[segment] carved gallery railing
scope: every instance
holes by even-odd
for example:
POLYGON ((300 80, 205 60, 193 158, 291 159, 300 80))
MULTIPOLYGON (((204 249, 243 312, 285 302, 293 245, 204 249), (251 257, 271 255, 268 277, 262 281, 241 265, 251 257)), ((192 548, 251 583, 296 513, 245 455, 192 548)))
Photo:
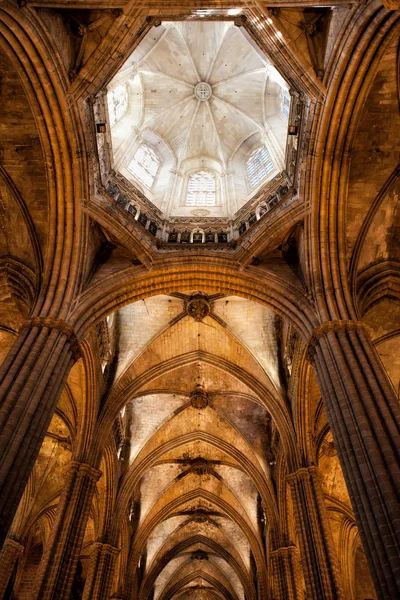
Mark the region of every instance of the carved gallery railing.
POLYGON ((151 236, 155 238, 159 247, 168 247, 173 245, 192 244, 223 244, 235 247, 242 237, 272 209, 276 212, 279 206, 287 205, 296 195, 296 191, 293 187, 289 187, 289 182, 285 173, 281 173, 272 180, 235 214, 233 219, 194 216, 188 217, 173 217, 168 220, 162 220, 160 211, 149 202, 147 198, 120 174, 113 174, 105 190, 107 194, 123 209, 128 213, 129 217, 142 227, 151 236))

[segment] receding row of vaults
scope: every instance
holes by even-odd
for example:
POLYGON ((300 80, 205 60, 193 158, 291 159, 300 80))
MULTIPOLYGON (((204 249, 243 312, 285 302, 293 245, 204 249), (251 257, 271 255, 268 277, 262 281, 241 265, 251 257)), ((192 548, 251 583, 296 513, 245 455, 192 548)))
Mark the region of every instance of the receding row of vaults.
POLYGON ((128 218, 144 229, 151 236, 157 239, 157 243, 176 244, 228 244, 235 246, 240 242, 240 238, 274 208, 274 212, 287 206, 296 196, 296 190, 288 184, 280 174, 279 178, 283 180, 274 193, 266 197, 262 194, 251 202, 251 208, 237 213, 235 220, 213 219, 208 220, 203 218, 187 218, 165 221, 154 212, 145 198, 141 198, 140 192, 137 192, 137 201, 133 202, 129 193, 129 196, 121 190, 116 180, 109 183, 106 189, 107 194, 114 200, 119 207, 126 211, 128 218))

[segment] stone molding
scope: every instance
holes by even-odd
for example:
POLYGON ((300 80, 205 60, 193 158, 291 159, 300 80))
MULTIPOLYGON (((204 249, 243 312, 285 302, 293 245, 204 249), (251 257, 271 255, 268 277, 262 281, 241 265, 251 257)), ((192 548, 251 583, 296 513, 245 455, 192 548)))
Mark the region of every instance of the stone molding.
POLYGON ((277 548, 270 552, 271 580, 274 600, 304 600, 305 596, 301 574, 300 559, 300 553, 298 549, 294 544, 289 546, 277 548))
POLYGON ((270 557, 277 556, 275 557, 279 557, 281 556, 285 557, 289 555, 293 555, 297 557, 299 557, 300 554, 298 549, 297 546, 291 545, 292 546, 282 547, 278 548, 270 552, 270 557))
POLYGON ((99 552, 103 553, 104 554, 118 556, 119 552, 120 554, 120 549, 115 547, 110 544, 96 541, 92 544, 91 551, 92 553, 99 552))
POLYGON ((78 360, 82 355, 79 341, 72 326, 61 319, 57 319, 49 317, 35 317, 28 320, 21 326, 20 331, 36 327, 52 329, 58 330, 66 336, 72 352, 74 359, 78 360))
POLYGON ((321 338, 325 337, 328 333, 341 331, 346 332, 351 332, 364 331, 371 338, 370 329, 363 321, 345 320, 334 320, 332 321, 326 321, 314 329, 308 343, 307 358, 311 363, 315 355, 317 345, 321 338))
POLYGON ((72 461, 66 466, 65 471, 66 475, 76 474, 81 476, 85 476, 89 477, 92 481, 97 482, 102 475, 102 471, 99 470, 86 463, 82 463, 78 461, 72 461))
POLYGON ((116 557, 119 555, 120 549, 108 543, 97 541, 92 544, 90 552, 90 565, 87 576, 83 597, 84 600, 105 600, 110 598, 111 590, 115 568, 116 557))
POLYGON ((310 480, 312 476, 316 476, 316 477, 320 478, 320 471, 318 467, 313 465, 306 467, 302 467, 295 471, 288 474, 286 478, 288 482, 302 477, 310 480))

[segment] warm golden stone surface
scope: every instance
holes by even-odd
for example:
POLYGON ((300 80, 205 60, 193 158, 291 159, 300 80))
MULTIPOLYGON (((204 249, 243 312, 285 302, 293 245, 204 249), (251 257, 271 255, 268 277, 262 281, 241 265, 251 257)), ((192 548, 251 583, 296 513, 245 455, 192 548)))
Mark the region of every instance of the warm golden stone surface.
POLYGON ((400 596, 398 511, 400 422, 400 218, 399 5, 393 0, 300 0, 179 2, 107 0, 2 0, 0 8, 0 600, 370 600, 397 600, 400 596), (202 207, 171 222, 139 189, 133 202, 110 161, 139 137, 156 146, 155 122, 169 141, 171 188, 158 187, 159 201, 178 199, 181 174, 195 154, 192 140, 226 161, 220 171, 226 201, 233 197, 229 182, 249 183, 230 159, 249 136, 272 133, 273 117, 267 110, 275 83, 264 80, 266 55, 287 82, 291 97, 287 147, 274 149, 286 159, 277 190, 268 182, 233 215, 210 214, 202 207), (138 63, 129 102, 143 102, 152 118, 110 132, 105 97, 133 52, 138 63), (165 96, 159 104, 159 82, 168 75, 170 90, 184 87, 190 70, 188 93, 202 120, 165 96), (215 39, 196 42, 198 31, 217 31, 215 39), (217 105, 223 87, 227 119, 217 105), (248 82, 236 102, 237 79, 248 82), (174 119, 168 117, 168 103, 174 106, 174 119), (215 82, 208 73, 224 74, 215 82))

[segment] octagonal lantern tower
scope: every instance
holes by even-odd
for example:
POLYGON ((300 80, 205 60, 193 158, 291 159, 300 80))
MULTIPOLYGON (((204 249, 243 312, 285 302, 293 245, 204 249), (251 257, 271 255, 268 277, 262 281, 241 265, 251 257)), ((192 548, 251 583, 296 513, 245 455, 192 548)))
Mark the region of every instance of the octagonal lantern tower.
POLYGON ((297 140, 287 134, 290 121, 294 121, 298 130, 299 111, 292 99, 288 83, 242 27, 236 26, 233 21, 167 21, 153 27, 137 46, 107 87, 106 126, 110 132, 111 152, 104 162, 112 168, 102 174, 109 193, 151 234, 171 243, 226 243, 240 236, 294 187, 293 166, 296 162, 297 140))

